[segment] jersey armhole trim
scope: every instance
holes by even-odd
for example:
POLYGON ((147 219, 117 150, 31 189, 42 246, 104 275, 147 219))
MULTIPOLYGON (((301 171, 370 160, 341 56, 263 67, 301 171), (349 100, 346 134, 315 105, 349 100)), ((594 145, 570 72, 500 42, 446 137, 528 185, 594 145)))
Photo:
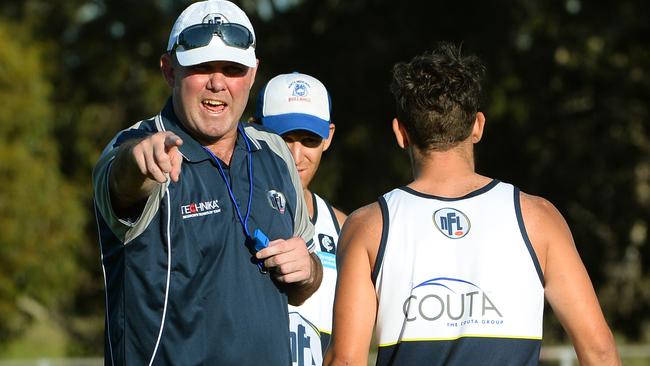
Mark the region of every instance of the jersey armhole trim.
POLYGON ((529 253, 538 275, 542 288, 545 284, 543 273, 537 257, 533 247, 526 230, 521 209, 520 196, 520 190, 515 186, 513 190, 514 194, 514 206, 517 219, 521 234, 529 253))
POLYGON ((341 236, 340 235, 340 226, 337 218, 335 214, 331 205, 327 201, 323 200, 325 203, 326 207, 327 207, 331 217, 333 225, 334 225, 337 235, 341 236))
POLYGON ((310 192, 311 194, 312 199, 313 215, 310 219, 313 225, 314 224, 315 225, 317 221, 318 217, 318 205, 316 196, 314 192, 310 192))
POLYGON ((379 245, 378 251, 373 270, 371 276, 373 286, 376 286, 376 281, 380 271, 387 242, 388 233, 389 227, 389 213, 386 200, 382 195, 378 200, 378 201, 382 215, 382 232, 379 245))

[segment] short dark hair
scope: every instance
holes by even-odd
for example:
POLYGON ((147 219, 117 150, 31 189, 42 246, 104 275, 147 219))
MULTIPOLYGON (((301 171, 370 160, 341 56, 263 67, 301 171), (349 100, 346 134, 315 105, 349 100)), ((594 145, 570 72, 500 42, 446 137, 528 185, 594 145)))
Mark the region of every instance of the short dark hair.
POLYGON ((448 43, 441 43, 436 49, 415 57, 408 63, 402 62, 395 64, 392 71, 391 91, 395 99, 398 119, 404 126, 413 144, 420 150, 448 150, 467 138, 470 134, 480 105, 481 93, 481 80, 485 72, 485 68, 477 56, 461 56, 461 47, 448 43))

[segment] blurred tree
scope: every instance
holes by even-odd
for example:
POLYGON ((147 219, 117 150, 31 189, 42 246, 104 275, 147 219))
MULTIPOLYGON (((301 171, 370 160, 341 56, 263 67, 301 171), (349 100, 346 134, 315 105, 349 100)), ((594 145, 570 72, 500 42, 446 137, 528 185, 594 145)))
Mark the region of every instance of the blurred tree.
POLYGON ((647 3, 629 1, 602 6, 576 1, 566 1, 562 3, 526 3, 512 49, 501 56, 510 60, 512 70, 492 83, 490 113, 495 128, 489 132, 484 152, 510 158, 507 165, 493 159, 482 159, 483 166, 503 177, 511 177, 527 190, 551 199, 565 215, 573 231, 577 246, 600 294, 601 302, 614 329, 634 340, 641 340, 649 323, 645 310, 650 302, 650 281, 647 231, 650 208, 647 196, 648 176, 638 173, 647 171, 650 163, 650 149, 647 101, 650 97, 650 57, 647 40, 650 34, 647 3))
POLYGON ((179 2, 146 0, 135 3, 126 1, 77 0, 29 0, 22 2, 4 2, 0 7, 4 12, 17 19, 41 39, 44 57, 48 62, 44 64, 44 75, 55 91, 51 96, 50 129, 61 158, 58 162, 58 168, 68 182, 76 187, 75 194, 84 207, 85 227, 81 228, 85 243, 67 256, 80 266, 77 274, 78 286, 69 289, 67 294, 75 299, 63 311, 60 320, 72 340, 68 352, 72 354, 97 354, 103 351, 103 285, 92 204, 91 171, 102 149, 117 131, 158 112, 169 92, 157 66, 159 57, 166 47, 166 38, 174 18, 186 5, 179 2))
POLYGON ((31 35, 29 29, 17 23, 0 20, 0 39, 4 40, 0 52, 0 120, 0 178, 3 187, 0 193, 0 344, 17 334, 36 316, 44 309, 54 316, 72 300, 77 282, 77 265, 74 254, 78 250, 83 234, 83 227, 87 217, 84 213, 75 189, 65 181, 60 171, 56 140, 52 136, 52 119, 51 88, 44 76, 41 48, 31 35))
MULTIPOLYGON (((649 5, 641 0, 599 3, 570 0, 550 2, 524 0, 480 2, 464 1, 451 2, 366 0, 240 0, 256 28, 260 66, 252 97, 271 75, 293 71, 307 72, 321 79, 332 93, 336 139, 321 167, 314 188, 348 212, 371 201, 390 188, 410 181, 408 157, 395 146, 390 128, 393 110, 388 88, 391 66, 433 47, 440 40, 462 42, 466 51, 478 54, 488 64, 485 105, 488 123, 483 142, 478 145, 477 169, 482 173, 512 182, 528 192, 550 198, 566 216, 614 330, 632 340, 641 340, 650 324, 646 309, 650 301, 650 248, 647 237, 650 207, 650 167, 649 116, 650 84, 649 5)), ((192 0, 27 0, 0 2, 0 14, 14 22, 0 21, 0 35, 5 35, 0 60, 0 103, 4 107, 0 122, 0 173, 4 179, 0 202, 0 343, 23 326, 29 318, 16 308, 20 295, 57 308, 75 342, 70 353, 96 354, 102 352, 103 285, 91 201, 90 172, 102 148, 117 131, 158 112, 169 92, 158 70, 158 58, 164 50, 173 20, 192 0), (67 292, 56 279, 67 279, 69 267, 78 270, 67 292), (40 253, 56 259, 62 273, 52 273, 40 253), (43 292, 32 290, 42 282, 43 292), (32 275, 33 263, 40 264, 32 275)), ((546 335, 560 339, 564 336, 557 323, 550 322, 546 335)), ((246 113, 251 114, 255 104, 250 102, 246 113)))

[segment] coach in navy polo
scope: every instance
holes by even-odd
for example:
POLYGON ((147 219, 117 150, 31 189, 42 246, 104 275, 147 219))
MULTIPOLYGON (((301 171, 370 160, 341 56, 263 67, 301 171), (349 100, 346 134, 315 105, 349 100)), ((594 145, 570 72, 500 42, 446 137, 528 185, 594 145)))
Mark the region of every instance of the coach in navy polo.
POLYGON ((106 290, 105 364, 110 365, 287 365, 291 363, 288 327, 287 303, 300 304, 318 288, 322 277, 322 266, 312 250, 313 227, 308 217, 299 177, 285 142, 260 126, 240 123, 256 73, 255 36, 252 25, 243 11, 226 0, 211 0, 192 4, 179 16, 172 30, 166 52, 161 58, 161 70, 173 93, 160 113, 117 134, 104 151, 93 172, 94 196, 106 290))

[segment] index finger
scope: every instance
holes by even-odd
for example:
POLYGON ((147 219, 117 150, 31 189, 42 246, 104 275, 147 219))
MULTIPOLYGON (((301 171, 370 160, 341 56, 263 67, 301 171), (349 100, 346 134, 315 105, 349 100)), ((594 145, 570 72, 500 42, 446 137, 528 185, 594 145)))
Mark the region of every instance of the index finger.
POLYGON ((171 131, 165 138, 164 143, 166 151, 174 147, 178 147, 182 145, 183 143, 182 139, 173 133, 171 131))
POLYGON ((277 240, 270 241, 267 247, 257 252, 255 256, 259 259, 264 259, 283 253, 290 251, 292 249, 285 246, 286 240, 280 239, 275 239, 277 240))

